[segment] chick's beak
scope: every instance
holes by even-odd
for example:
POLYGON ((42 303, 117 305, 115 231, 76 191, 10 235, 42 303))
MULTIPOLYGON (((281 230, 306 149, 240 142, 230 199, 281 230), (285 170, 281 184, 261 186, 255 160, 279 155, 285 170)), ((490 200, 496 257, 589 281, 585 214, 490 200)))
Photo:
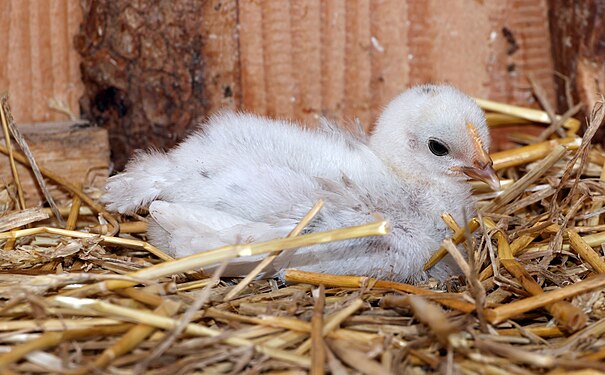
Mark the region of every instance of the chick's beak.
POLYGON ((472 124, 468 123, 467 128, 471 136, 475 150, 475 157, 473 161, 473 166, 469 167, 462 167, 461 171, 467 175, 468 177, 483 181, 489 185, 492 190, 496 191, 500 190, 500 182, 493 167, 493 162, 484 147, 478 132, 472 124))
POLYGON ((493 191, 499 191, 501 187, 500 185, 500 181, 493 168, 493 164, 490 159, 490 162, 481 166, 476 164, 472 167, 465 167, 461 168, 462 172, 466 174, 468 177, 482 181, 488 184, 493 191))

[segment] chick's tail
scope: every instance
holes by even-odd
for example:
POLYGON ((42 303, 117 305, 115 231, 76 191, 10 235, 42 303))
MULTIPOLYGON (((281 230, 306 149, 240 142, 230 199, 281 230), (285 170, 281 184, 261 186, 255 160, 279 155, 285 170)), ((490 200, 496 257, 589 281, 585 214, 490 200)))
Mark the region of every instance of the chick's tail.
POLYGON ((101 198, 101 202, 105 203, 107 207, 110 211, 116 211, 123 214, 131 214, 136 212, 139 208, 148 206, 152 201, 161 196, 163 191, 173 182, 174 166, 170 156, 158 151, 152 151, 138 153, 128 164, 125 171, 109 178, 105 188, 105 193, 101 198))

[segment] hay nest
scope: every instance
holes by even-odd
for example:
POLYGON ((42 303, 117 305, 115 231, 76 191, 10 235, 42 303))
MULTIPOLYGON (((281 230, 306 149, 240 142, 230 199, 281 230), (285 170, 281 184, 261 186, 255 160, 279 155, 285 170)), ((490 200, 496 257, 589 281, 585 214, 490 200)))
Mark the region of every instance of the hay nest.
MULTIPOLYGON (((455 258, 465 275, 440 284, 410 285, 362 277, 315 274, 290 270, 286 275, 289 285, 280 285, 274 280, 220 280, 221 266, 213 277, 202 273, 201 268, 237 257, 289 249, 328 241, 386 233, 387 223, 379 222, 357 227, 290 237, 264 243, 227 247, 175 261, 142 240, 145 221, 121 222, 121 234, 116 237, 117 220, 94 201, 99 192, 83 190, 40 166, 34 167, 42 175, 72 193, 73 201, 52 203, 53 209, 23 209, 19 181, 0 190, 0 243, 4 249, 0 254, 0 372, 5 373, 131 373, 170 374, 197 373, 346 374, 431 373, 435 372, 481 374, 589 372, 605 371, 605 264, 602 245, 605 241, 605 152, 589 144, 604 115, 602 104, 592 111, 583 140, 576 136, 580 123, 568 114, 561 116, 481 100, 492 126, 525 122, 548 124, 539 136, 513 135, 524 146, 493 155, 495 166, 501 173, 504 190, 498 194, 476 185, 480 206, 478 217, 465 224, 444 216, 453 233, 427 265, 427 269, 448 252, 455 258), (468 258, 463 257, 455 244, 465 243, 468 258)), ((4 101, 1 114, 5 136, 19 138, 4 101)), ((8 146, 0 148, 15 162, 31 164, 33 160, 8 146)), ((311 211, 299 228, 314 216, 311 211)))

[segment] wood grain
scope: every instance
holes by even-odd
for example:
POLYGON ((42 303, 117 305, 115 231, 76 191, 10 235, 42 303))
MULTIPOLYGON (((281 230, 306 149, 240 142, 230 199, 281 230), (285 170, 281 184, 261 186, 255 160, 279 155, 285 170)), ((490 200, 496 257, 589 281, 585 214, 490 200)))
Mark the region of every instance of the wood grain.
POLYGON ((342 117, 344 108, 345 70, 345 61, 346 25, 345 21, 346 9, 346 3, 344 0, 322 1, 321 24, 321 52, 322 56, 321 67, 322 101, 322 114, 330 118, 340 119, 342 117))
MULTIPOLYGON (((555 100, 550 31, 548 27, 548 0, 523 1, 471 0, 450 1, 432 0, 282 0, 208 0, 179 26, 170 26, 171 16, 157 25, 150 21, 154 14, 173 14, 164 8, 144 6, 145 1, 125 7, 114 20, 113 12, 88 15, 81 35, 89 35, 89 40, 81 45, 83 53, 96 52, 88 57, 83 70, 99 87, 91 87, 81 110, 90 118, 97 119, 93 99, 107 76, 118 93, 116 101, 132 99, 132 108, 142 106, 149 121, 149 129, 136 129, 123 135, 113 129, 110 133, 115 155, 152 145, 163 147, 185 134, 184 127, 193 128, 201 118, 223 109, 243 109, 265 115, 298 120, 312 126, 323 116, 346 123, 357 118, 369 130, 383 107, 393 97, 411 85, 428 82, 450 82, 470 94, 516 104, 537 106, 526 77, 532 74, 555 100), (196 18, 203 20, 199 34, 201 42, 193 41, 193 59, 169 74, 160 73, 167 67, 161 53, 180 49, 161 40, 177 40, 172 33, 190 29, 196 18), (156 92, 164 91, 170 101, 192 101, 191 96, 201 96, 202 105, 187 104, 187 109, 176 111, 158 104, 156 92), (133 95, 123 93, 132 65, 153 73, 138 79, 145 92, 135 89, 133 95), (128 50, 128 46, 138 46, 139 31, 152 24, 168 32, 140 42, 141 49, 128 50), (123 23, 122 31, 98 36, 98 30, 109 30, 123 23), (158 133, 165 128, 170 141, 153 139, 166 137, 158 133), (195 73, 190 79, 194 84, 188 86, 187 69, 195 73), (178 89, 165 89, 171 81, 176 81, 178 89)), ((16 122, 63 120, 67 115, 49 109, 48 100, 55 97, 77 114, 83 88, 80 75, 80 58, 71 44, 83 18, 79 0, 1 0, 0 30, 7 40, 0 48, 0 91, 9 91, 16 122)), ((583 64, 582 77, 592 75, 591 64, 583 64)), ((100 1, 99 11, 111 8, 110 2, 100 1)), ((118 156, 120 166, 128 156, 118 156)), ((112 129, 120 124, 109 124, 112 129)))
POLYGON ((302 120, 309 124, 314 124, 321 114, 322 105, 321 96, 321 6, 322 0, 309 0, 305 1, 295 1, 291 3, 292 50, 293 77, 296 94, 294 106, 294 117, 302 120))
POLYGON ((514 101, 520 103, 530 103, 534 101, 531 88, 527 80, 527 75, 532 75, 545 90, 551 103, 555 104, 554 68, 551 50, 551 40, 548 19, 548 6, 546 0, 527 1, 523 0, 513 0, 508 19, 519 47, 519 53, 514 55, 513 62, 516 66, 517 74, 512 79, 513 84, 512 93, 514 101))
POLYGON ((267 114, 266 103, 265 68, 262 34, 263 20, 262 6, 258 1, 250 0, 240 0, 238 13, 240 25, 239 31, 241 67, 242 101, 241 105, 246 110, 261 114, 267 114))
POLYGON ((386 103, 410 85, 431 82, 450 82, 470 94, 525 105, 536 105, 526 78, 531 73, 547 91, 553 92, 552 60, 548 51, 550 43, 545 0, 531 2, 515 1, 508 3, 492 0, 480 1, 466 0, 446 2, 435 0, 394 0, 274 1, 240 0, 239 5, 243 106, 258 113, 298 119, 313 124, 319 115, 345 122, 358 118, 368 130, 386 103))
POLYGON ((203 2, 203 24, 202 37, 204 41, 200 54, 204 68, 204 82, 205 90, 203 90, 205 98, 208 102, 208 110, 209 114, 225 109, 236 110, 241 102, 240 59, 237 28, 238 24, 237 0, 211 0, 203 2))
POLYGON ((9 92, 14 116, 17 122, 47 121, 68 119, 67 115, 50 108, 49 100, 54 99, 76 114, 80 113, 78 101, 83 91, 83 86, 80 80, 79 57, 72 44, 73 36, 79 27, 82 15, 78 0, 50 0, 40 1, 0 0, 0 28, 4 40, 0 56, 0 92, 9 92))
POLYGON ((346 115, 347 119, 357 118, 366 129, 371 126, 372 116, 371 108, 372 100, 371 82, 373 70, 372 65, 371 38, 372 34, 371 25, 371 0, 354 0, 347 3, 346 16, 345 73, 345 101, 346 115))
MULTIPOLYGON (((61 175, 72 183, 81 184, 85 187, 92 187, 101 188, 104 184, 109 172, 109 148, 107 131, 101 128, 87 125, 81 122, 66 121, 62 122, 22 124, 17 127, 26 139, 37 162, 41 166, 61 175)), ((42 194, 38 188, 31 170, 23 165, 18 165, 19 175, 24 188, 25 198, 28 207, 38 206, 44 202, 42 194)), ((0 159, 0 181, 6 183, 12 180, 11 172, 8 163, 8 158, 2 155, 0 159)), ((49 191, 59 201, 71 198, 68 194, 55 185, 48 184, 49 191)), ((4 139, 0 136, 0 142, 4 143, 4 139)))
POLYGON ((395 96, 403 91, 409 86, 408 39, 408 20, 406 3, 398 0, 383 0, 371 2, 371 25, 374 42, 370 51, 372 62, 372 117, 377 117, 385 105, 395 96))
POLYGON ((265 68, 266 110, 268 115, 285 118, 292 117, 295 97, 292 57, 292 46, 290 14, 290 2, 266 0, 263 3, 263 24, 262 31, 265 68))

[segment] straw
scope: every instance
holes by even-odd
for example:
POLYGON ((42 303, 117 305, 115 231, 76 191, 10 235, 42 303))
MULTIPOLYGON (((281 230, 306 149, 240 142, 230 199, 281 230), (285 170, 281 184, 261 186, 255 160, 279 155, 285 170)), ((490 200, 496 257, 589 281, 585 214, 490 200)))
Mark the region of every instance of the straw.
POLYGON ((316 301, 313 310, 313 315, 311 321, 311 366, 310 373, 313 375, 321 375, 325 373, 324 369, 326 360, 325 348, 325 344, 323 335, 324 325, 323 317, 325 304, 325 289, 322 284, 317 290, 316 301))
POLYGON ((16 167, 14 151, 13 152, 11 141, 11 137, 9 131, 9 127, 8 123, 7 114, 5 111, 5 96, 0 101, 0 117, 2 125, 5 144, 6 148, 5 147, 6 152, 5 153, 9 158, 9 162, 13 179, 17 188, 18 197, 17 206, 20 209, 26 209, 23 188, 21 184, 19 175, 18 171, 16 167))
POLYGON ((558 144, 547 157, 542 160, 529 172, 504 191, 490 203, 482 208, 482 212, 489 212, 496 211, 504 205, 510 202, 524 192, 527 187, 533 183, 543 175, 558 161, 566 154, 567 150, 564 146, 558 144))
MULTIPOLYGON (((267 256, 245 277, 225 296, 225 300, 233 299, 236 296, 258 276, 267 266, 269 266, 274 259, 282 253, 278 250, 271 253, 267 256)), ((311 222, 323 206, 323 201, 319 200, 294 228, 288 235, 288 237, 294 237, 300 234, 305 227, 311 222)))
MULTIPOLYGON (((131 277, 141 279, 155 279, 177 273, 199 269, 206 266, 237 258, 261 254, 273 251, 275 249, 290 250, 305 246, 310 246, 330 242, 370 236, 384 235, 389 231, 387 223, 383 221, 330 231, 321 232, 251 244, 227 246, 155 265, 130 274, 131 277)), ((98 285, 93 289, 89 289, 88 292, 120 289, 135 285, 135 282, 111 280, 98 285)), ((116 239, 112 237, 100 236, 101 240, 111 243, 121 242, 123 245, 127 239, 116 239)), ((128 240, 127 243, 133 246, 141 246, 141 241, 128 240)), ((87 289, 71 291, 68 295, 79 295, 87 289)))
POLYGON ((526 146, 504 151, 497 152, 490 155, 493 161, 493 168, 498 171, 504 169, 524 165, 542 159, 551 153, 557 146, 562 145, 566 147, 570 150, 576 150, 580 145, 581 138, 566 138, 547 141, 526 146))
MULTIPOLYGON (((49 301, 61 306, 65 306, 77 309, 91 309, 102 314, 106 314, 155 327, 169 330, 178 327, 179 321, 170 318, 144 311, 119 306, 91 299, 81 299, 72 297, 58 296, 49 301)), ((227 337, 221 340, 230 345, 235 346, 251 346, 260 352, 274 358, 281 359, 295 363, 306 368, 310 367, 310 363, 307 358, 289 352, 271 348, 259 344, 255 344, 249 340, 236 337, 227 337)), ((184 332, 192 336, 213 337, 220 336, 222 332, 197 324, 190 323, 185 326, 184 332)))
MULTIPOLYGON (((484 99, 475 98, 475 100, 482 109, 489 111, 501 113, 524 119, 535 122, 547 124, 551 124, 551 119, 545 111, 521 107, 492 101, 484 99)), ((562 124, 569 132, 574 134, 577 133, 580 127, 580 122, 575 119, 569 119, 562 124)), ((561 118, 560 116, 556 116, 557 120, 561 118)))
MULTIPOLYGON (((499 259, 504 268, 510 272, 522 285, 526 291, 533 295, 538 295, 544 293, 543 289, 531 276, 519 262, 515 260, 510 246, 505 236, 501 231, 496 231, 495 236, 498 242, 498 251, 499 259)), ((582 328, 586 325, 588 318, 582 310, 567 302, 558 302, 545 306, 553 316, 567 331, 574 332, 582 328)))
POLYGON ((13 137, 21 149, 24 155, 26 156, 37 183, 45 199, 59 224, 59 225, 64 226, 65 224, 54 200, 48 189, 35 159, 27 142, 15 125, 14 121, 11 114, 7 98, 4 96, 1 100, 2 104, 8 123, 8 127, 13 137))
MULTIPOLYGON (((260 267, 243 279, 208 277, 203 268, 219 269, 232 259, 293 249, 364 236, 387 235, 389 226, 383 221, 356 227, 300 235, 253 244, 235 244, 174 260, 143 240, 147 226, 145 214, 121 217, 119 237, 110 234, 118 227, 95 216, 99 211, 95 190, 86 199, 78 185, 70 200, 59 202, 59 213, 67 219, 66 228, 55 228, 48 209, 11 210, 18 199, 11 186, 0 188, 0 205, 6 211, 0 214, 0 241, 13 242, 0 258, 0 288, 4 301, 0 307, 0 361, 3 373, 85 373, 94 372, 167 374, 172 373, 235 373, 338 374, 359 373, 384 374, 446 372, 502 374, 515 373, 558 373, 603 370, 602 336, 605 331, 605 319, 600 315, 605 299, 603 244, 605 240, 605 188, 603 184, 605 151, 589 142, 597 127, 603 107, 595 107, 585 139, 574 137, 574 125, 567 120, 566 139, 556 139, 558 127, 565 117, 550 113, 552 120, 545 128, 553 139, 493 154, 505 190, 493 193, 480 184, 473 184, 478 216, 465 225, 446 214, 441 217, 453 236, 441 248, 449 251, 463 272, 438 281, 423 274, 407 283, 372 278, 367 275, 334 275, 283 269, 284 279, 260 279, 260 267), (467 239, 463 251, 458 245, 467 239)), ((526 124, 535 122, 512 115, 496 114, 495 121, 526 124)), ((301 230, 317 211, 317 205, 296 227, 301 230)), ((514 138, 524 144, 537 141, 535 136, 514 138)))
POLYGON ((422 288, 407 284, 381 280, 366 277, 334 275, 300 271, 301 270, 288 269, 285 274, 286 281, 310 284, 315 285, 321 285, 351 288, 358 288, 364 286, 372 288, 390 289, 418 295, 433 297, 435 301, 441 304, 458 310, 466 313, 474 310, 474 305, 463 301, 462 297, 458 299, 422 288))
MULTIPOLYGON (((63 187, 71 193, 77 196, 91 208, 102 215, 113 227, 109 235, 113 235, 117 233, 119 229, 119 225, 116 219, 102 206, 85 194, 77 186, 55 173, 39 165, 39 170, 43 176, 55 182, 63 187)), ((22 154, 13 151, 13 158, 17 161, 27 166, 30 166, 29 160, 22 154)), ((0 145, 0 152, 9 155, 9 149, 0 145)))
POLYGON ((493 324, 497 324, 515 316, 543 307, 547 305, 593 291, 605 288, 605 275, 602 274, 579 282, 560 289, 547 292, 506 304, 486 311, 487 319, 493 324))
MULTIPOLYGON (((464 229, 460 227, 454 230, 454 235, 452 238, 453 243, 456 245, 463 243, 466 239, 467 233, 474 233, 479 227, 479 222, 476 218, 472 218, 464 229)), ((448 250, 444 246, 440 246, 440 247, 431 257, 424 265, 424 272, 431 268, 441 260, 448 254, 448 250)), ((445 221, 449 220, 445 214, 442 218, 446 217, 445 221)))

